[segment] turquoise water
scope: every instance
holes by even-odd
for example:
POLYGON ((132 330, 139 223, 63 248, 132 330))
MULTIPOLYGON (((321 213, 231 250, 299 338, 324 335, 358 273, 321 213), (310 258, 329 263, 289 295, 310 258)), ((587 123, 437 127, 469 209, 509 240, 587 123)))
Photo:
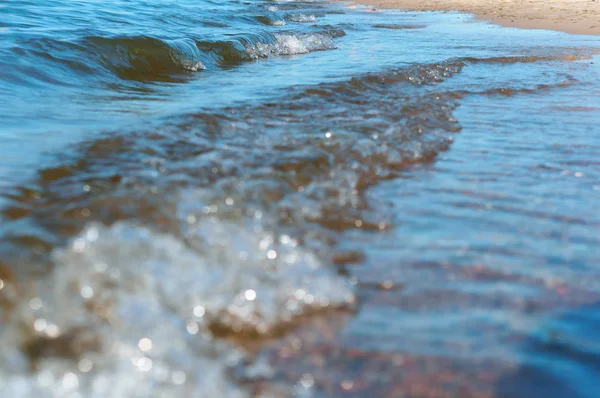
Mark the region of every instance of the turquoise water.
POLYGON ((598 369, 597 322, 600 181, 597 138, 600 119, 600 41, 593 37, 495 27, 458 13, 381 12, 370 8, 318 2, 185 2, 122 1, 96 2, 5 2, 0 9, 0 173, 2 220, 0 231, 0 316, 0 390, 2 396, 118 396, 220 396, 594 397, 598 369))

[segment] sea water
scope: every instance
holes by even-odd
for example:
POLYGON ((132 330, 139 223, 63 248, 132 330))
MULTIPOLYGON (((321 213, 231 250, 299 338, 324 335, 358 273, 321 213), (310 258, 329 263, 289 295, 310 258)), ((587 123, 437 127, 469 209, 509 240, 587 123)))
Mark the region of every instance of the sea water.
POLYGON ((594 339, 598 331, 600 199, 598 127, 600 120, 598 38, 496 27, 457 13, 417 13, 381 10, 344 3, 273 1, 119 1, 6 1, 0 5, 0 259, 0 395, 10 397, 88 397, 403 396, 594 397, 600 352, 594 339))

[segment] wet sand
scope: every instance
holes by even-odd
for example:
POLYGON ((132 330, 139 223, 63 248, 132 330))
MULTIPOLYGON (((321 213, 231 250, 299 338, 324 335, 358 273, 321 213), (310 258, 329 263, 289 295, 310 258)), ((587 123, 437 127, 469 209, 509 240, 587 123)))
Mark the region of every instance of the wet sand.
POLYGON ((600 34, 600 0, 464 0, 359 0, 359 2, 384 8, 401 9, 419 11, 442 11, 446 10, 461 11, 472 13, 483 19, 505 26, 533 29, 545 29, 561 31, 573 34, 591 34, 596 35, 600 34))

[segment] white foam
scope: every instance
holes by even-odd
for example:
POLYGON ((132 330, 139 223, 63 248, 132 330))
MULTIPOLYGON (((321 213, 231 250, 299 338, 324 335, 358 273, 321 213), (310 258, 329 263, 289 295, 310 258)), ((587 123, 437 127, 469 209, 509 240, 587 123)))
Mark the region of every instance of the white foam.
POLYGON ((311 14, 305 14, 300 13, 296 14, 288 15, 287 19, 292 22, 303 23, 309 23, 316 22, 317 20, 316 16, 311 14))
POLYGON ((303 54, 315 51, 321 51, 335 49, 336 46, 332 38, 324 34, 319 33, 298 35, 284 33, 275 35, 276 39, 275 43, 260 43, 247 47, 246 50, 249 56, 254 59, 263 58, 273 55, 288 55, 303 54))
POLYGON ((211 335, 210 330, 215 326, 233 332, 267 333, 284 325, 302 313, 329 306, 352 305, 354 298, 349 284, 320 263, 317 257, 302 248, 291 237, 271 234, 256 220, 225 221, 209 216, 189 225, 184 240, 127 223, 107 227, 91 224, 65 248, 54 252, 54 271, 30 290, 34 300, 24 300, 14 313, 14 318, 0 330, 0 396, 14 397, 180 397, 199 396, 222 397, 246 397, 245 393, 226 377, 227 369, 241 358, 241 354, 211 335), (30 359, 19 349, 29 340, 43 338, 51 342, 67 335, 74 350, 70 359, 52 355, 40 359, 37 372, 29 373, 30 359))

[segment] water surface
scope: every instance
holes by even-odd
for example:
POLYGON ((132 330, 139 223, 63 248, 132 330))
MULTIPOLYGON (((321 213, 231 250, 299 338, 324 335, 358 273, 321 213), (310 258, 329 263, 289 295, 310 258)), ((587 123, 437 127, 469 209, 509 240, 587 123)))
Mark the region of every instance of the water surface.
POLYGON ((0 389, 4 397, 260 396, 521 397, 592 397, 600 358, 593 340, 598 331, 598 248, 600 183, 597 137, 600 119, 598 38, 549 32, 498 28, 459 14, 376 12, 370 8, 318 2, 121 1, 97 2, 5 2, 0 15, 0 150, 2 224, 0 228, 0 299, 4 320, 0 328, 0 389))

